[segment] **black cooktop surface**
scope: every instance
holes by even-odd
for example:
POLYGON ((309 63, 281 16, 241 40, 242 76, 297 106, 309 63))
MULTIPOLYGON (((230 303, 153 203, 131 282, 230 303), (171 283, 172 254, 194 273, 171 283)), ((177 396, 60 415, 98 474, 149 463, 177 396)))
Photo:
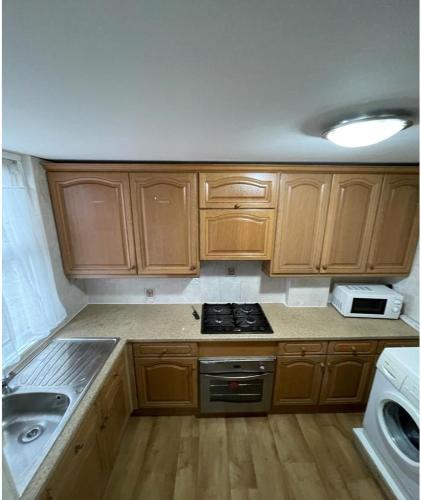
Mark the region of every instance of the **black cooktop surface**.
POLYGON ((202 309, 201 334, 236 333, 248 333, 263 334, 274 333, 260 305, 256 303, 254 304, 237 304, 233 303, 221 304, 208 304, 204 303, 202 309))

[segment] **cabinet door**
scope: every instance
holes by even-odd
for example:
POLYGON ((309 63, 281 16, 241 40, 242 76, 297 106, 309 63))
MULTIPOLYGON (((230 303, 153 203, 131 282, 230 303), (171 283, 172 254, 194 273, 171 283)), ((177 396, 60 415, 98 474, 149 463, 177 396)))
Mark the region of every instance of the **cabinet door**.
POLYGON ((130 199, 129 178, 127 173, 113 173, 49 172, 48 178, 65 273, 72 276, 107 275, 127 275, 136 274, 136 265, 130 199))
POLYGON ((320 404, 363 404, 367 401, 372 371, 375 363, 376 355, 331 355, 327 357, 327 366, 323 380, 320 398, 320 404))
POLYGON ((274 210, 218 210, 201 210, 200 220, 201 234, 200 242, 201 248, 201 259, 206 260, 270 260, 272 252, 274 217, 274 210))
POLYGON ((370 273, 409 273, 410 271, 418 239, 418 185, 418 175, 385 175, 384 182, 375 224, 373 238, 370 249, 368 271, 370 273))
POLYGON ((58 466, 47 488, 47 498, 54 500, 101 500, 107 479, 106 472, 106 464, 104 460, 98 438, 98 416, 95 406, 85 419, 75 438, 71 442, 58 466))
POLYGON ((278 208, 278 215, 272 269, 272 273, 319 273, 322 248, 330 192, 331 174, 282 174, 281 178, 278 208))
POLYGON ((153 407, 157 408, 176 407, 197 407, 197 376, 196 374, 197 358, 167 358, 163 359, 157 358, 135 358, 136 379, 139 405, 144 408, 153 407))
POLYGON ((200 208, 274 208, 276 204, 278 181, 278 174, 268 173, 200 173, 200 208))
POLYGON ((136 249, 140 274, 197 274, 199 269, 198 256, 198 218, 197 195, 197 174, 179 173, 175 174, 167 173, 130 174, 130 179, 133 207, 133 214, 135 227, 136 249))
POLYGON ((316 405, 318 401, 323 373, 325 356, 302 356, 292 357, 278 357, 277 363, 273 405, 280 405, 289 404, 300 405, 316 405))
POLYGON ((362 175, 358 174, 335 174, 333 177, 322 257, 322 273, 364 273, 366 269, 368 254, 380 192, 382 176, 373 174, 362 175))
POLYGON ((100 395, 99 400, 101 411, 101 415, 100 436, 107 460, 109 468, 111 469, 118 452, 119 447, 130 413, 130 409, 127 384, 125 370, 125 365, 122 360, 113 371, 100 395))

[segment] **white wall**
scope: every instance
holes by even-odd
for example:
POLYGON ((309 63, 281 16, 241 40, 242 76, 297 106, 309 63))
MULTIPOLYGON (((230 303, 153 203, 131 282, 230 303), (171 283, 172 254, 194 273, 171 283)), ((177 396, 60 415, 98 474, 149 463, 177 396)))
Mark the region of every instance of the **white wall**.
POLYGON ((420 306, 419 297, 419 275, 420 271, 419 266, 419 248, 418 246, 416 253, 410 275, 407 278, 395 280, 393 284, 395 290, 402 294, 404 297, 403 319, 409 319, 407 320, 419 329, 419 310, 420 306))
POLYGON ((22 156, 24 168, 33 168, 35 187, 38 199, 38 203, 48 243, 49 251, 55 280, 59 297, 67 313, 67 318, 62 322, 65 323, 87 305, 88 299, 81 286, 76 280, 71 281, 64 275, 61 257, 56 230, 47 181, 46 173, 40 164, 38 159, 27 156, 22 156))

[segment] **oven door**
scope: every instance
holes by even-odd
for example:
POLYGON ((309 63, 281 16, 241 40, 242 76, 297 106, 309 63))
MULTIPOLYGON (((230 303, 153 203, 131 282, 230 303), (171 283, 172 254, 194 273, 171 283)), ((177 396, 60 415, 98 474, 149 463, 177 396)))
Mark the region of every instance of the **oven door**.
POLYGON ((272 389, 273 381, 273 373, 265 372, 266 373, 246 374, 235 374, 231 373, 211 374, 200 374, 200 387, 201 413, 268 412, 271 406, 272 389))

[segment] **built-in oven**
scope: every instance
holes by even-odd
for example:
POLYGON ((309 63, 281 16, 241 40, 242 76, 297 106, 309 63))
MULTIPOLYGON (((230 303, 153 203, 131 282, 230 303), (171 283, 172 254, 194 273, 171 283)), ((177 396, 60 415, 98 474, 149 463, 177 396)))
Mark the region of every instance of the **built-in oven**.
POLYGON ((275 366, 275 356, 262 357, 220 358, 201 358, 199 362, 200 382, 200 408, 202 413, 241 413, 268 412, 271 406, 273 381, 275 366))

